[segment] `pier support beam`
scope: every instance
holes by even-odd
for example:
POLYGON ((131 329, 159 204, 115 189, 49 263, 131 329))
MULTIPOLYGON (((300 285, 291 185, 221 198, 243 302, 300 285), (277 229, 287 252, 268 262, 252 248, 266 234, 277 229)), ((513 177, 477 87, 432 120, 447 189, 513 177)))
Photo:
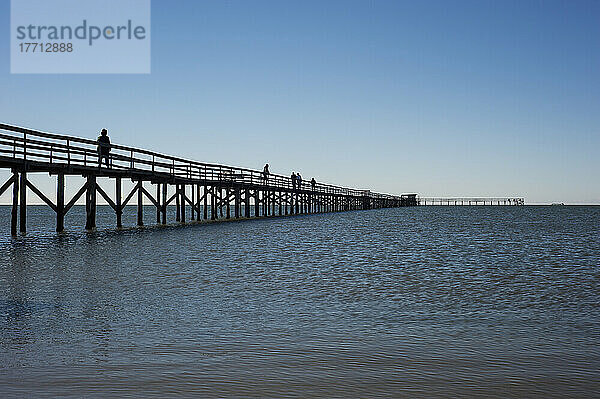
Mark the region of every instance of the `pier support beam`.
POLYGON ((181 223, 185 223, 186 221, 186 196, 185 198, 186 189, 185 184, 182 184, 180 190, 180 204, 181 208, 180 209, 181 214, 180 215, 181 219, 181 223))
POLYGON ((27 195, 26 197, 27 189, 27 174, 25 171, 21 171, 20 180, 20 203, 19 210, 20 216, 19 227, 21 233, 26 233, 27 205, 27 195))
POLYGON ((195 185, 193 184, 191 184, 191 207, 190 205, 191 211, 190 220, 193 222, 195 219, 195 210, 194 206, 196 202, 195 201, 195 189, 194 191, 195 185))
POLYGON ((244 190, 245 194, 243 195, 245 195, 244 199, 245 199, 244 209, 244 213, 246 218, 250 218, 250 192, 249 188, 246 187, 244 190))
POLYGON ((139 226, 143 226, 143 201, 142 180, 137 181, 137 225, 139 226))
POLYGON ((65 216, 64 212, 65 202, 64 203, 65 197, 65 177, 64 173, 59 173, 57 176, 57 205, 56 210, 57 218, 56 231, 60 232, 64 231, 64 216, 65 216))
POLYGON ((162 219, 161 221, 163 225, 165 225, 167 220, 167 193, 168 187, 167 183, 163 183, 162 194, 162 206, 161 204, 162 219))
POLYGON ((258 217, 260 213, 260 207, 259 194, 259 190, 257 189, 255 189, 254 194, 254 217, 258 217))
POLYGON ((215 195, 216 191, 216 187, 212 185, 210 193, 211 195, 211 220, 216 220, 217 216, 216 207, 216 199, 215 195))
POLYGON ((93 230, 96 226, 96 177, 91 175, 87 177, 86 203, 86 230, 93 230))
POLYGON ((222 219, 224 215, 223 206, 223 188, 221 187, 220 186, 217 190, 217 200, 219 211, 219 215, 222 219))
POLYGON ((196 187, 196 198, 197 196, 196 202, 197 210, 196 221, 201 221, 201 211, 200 213, 201 205, 201 188, 200 184, 197 184, 196 187))
POLYGON ((156 207, 156 222, 157 224, 161 224, 161 215, 162 211, 161 200, 161 187, 160 183, 157 183, 156 192, 156 200, 158 204, 156 207))
POLYGON ((115 192, 116 218, 116 222, 117 228, 122 228, 122 215, 123 211, 122 200, 122 182, 120 177, 115 178, 115 192))
POLYGON ((235 195, 234 204, 234 214, 236 219, 240 218, 241 198, 240 189, 236 187, 234 190, 234 197, 235 195))
POLYGON ((13 189, 12 198, 11 221, 11 235, 16 237, 17 233, 18 209, 19 189, 19 176, 18 172, 13 172, 13 189))
POLYGON ((204 220, 207 220, 208 218, 208 187, 206 184, 204 187, 204 203, 203 216, 204 220))
POLYGON ((176 207, 176 222, 180 222, 181 221, 181 217, 180 200, 180 185, 178 184, 175 185, 176 191, 175 195, 176 207))
POLYGON ((281 191, 279 191, 279 201, 278 212, 279 216, 282 216, 283 214, 283 205, 284 207, 283 192, 281 191))
POLYGON ((231 210, 231 192, 228 188, 226 189, 225 190, 226 208, 226 219, 230 219, 231 215, 230 208, 231 210))

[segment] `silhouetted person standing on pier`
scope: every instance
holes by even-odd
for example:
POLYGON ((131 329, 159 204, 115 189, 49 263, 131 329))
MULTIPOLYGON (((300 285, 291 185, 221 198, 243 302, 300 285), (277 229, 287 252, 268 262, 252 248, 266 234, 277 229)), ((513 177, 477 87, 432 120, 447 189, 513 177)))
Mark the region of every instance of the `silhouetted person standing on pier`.
POLYGON ((109 161, 109 154, 111 149, 110 140, 107 134, 107 129, 102 129, 101 134, 97 139, 98 147, 98 167, 101 167, 102 160, 104 157, 107 168, 111 167, 110 166, 109 161))
POLYGON ((302 188, 302 178, 299 172, 297 175, 297 185, 299 190, 303 189, 302 188))
POLYGON ((311 180, 311 187, 314 192, 315 189, 316 183, 316 179, 315 181, 314 176, 311 180))
POLYGON ((297 177, 294 171, 293 173, 292 171, 291 178, 293 190, 296 190, 297 177))
POLYGON ((264 184, 266 185, 268 182, 268 178, 270 173, 269 170, 269 163, 265 164, 263 171, 263 176, 264 184))

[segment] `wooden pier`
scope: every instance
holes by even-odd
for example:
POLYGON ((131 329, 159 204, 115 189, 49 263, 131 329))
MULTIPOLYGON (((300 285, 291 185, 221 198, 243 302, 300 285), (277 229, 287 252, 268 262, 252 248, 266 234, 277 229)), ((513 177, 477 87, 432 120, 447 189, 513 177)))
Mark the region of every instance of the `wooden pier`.
POLYGON ((490 205, 520 206, 524 204, 524 198, 482 198, 484 197, 478 198, 474 197, 470 198, 444 198, 422 197, 417 197, 417 205, 430 205, 461 206, 490 205))
POLYGON ((0 195, 12 188, 11 234, 25 233, 27 224, 27 197, 30 190, 56 213, 56 231, 63 232, 65 216, 81 197, 85 196, 86 213, 85 228, 90 231, 96 228, 96 210, 98 194, 114 209, 116 228, 122 228, 122 215, 126 206, 133 198, 137 197, 137 225, 143 226, 144 196, 156 209, 156 224, 168 224, 167 209, 170 204, 175 204, 175 222, 185 223, 188 219, 193 221, 263 217, 384 208, 416 205, 413 196, 396 196, 320 183, 313 186, 307 180, 298 187, 293 186, 290 176, 271 174, 265 177, 261 171, 193 161, 136 148, 111 144, 110 166, 98 166, 97 140, 47 133, 0 123, 0 169, 10 169, 12 173, 10 178, 0 186, 0 195), (29 180, 28 175, 40 172, 56 176, 56 202, 53 201, 29 180), (69 175, 82 176, 86 181, 71 199, 65 198, 65 177, 69 175), (115 195, 112 199, 98 182, 99 178, 114 179, 115 195), (122 190, 123 179, 132 179, 134 188, 124 196, 122 190), (148 191, 143 182, 149 182, 154 188, 148 191))

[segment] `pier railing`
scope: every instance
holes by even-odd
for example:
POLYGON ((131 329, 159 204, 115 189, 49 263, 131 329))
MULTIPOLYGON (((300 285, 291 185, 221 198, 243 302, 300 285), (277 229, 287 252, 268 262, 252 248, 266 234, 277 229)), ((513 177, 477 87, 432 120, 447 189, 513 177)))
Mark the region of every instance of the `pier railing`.
POLYGON ((447 197, 417 197, 417 205, 524 205, 524 198, 520 197, 459 197, 455 198, 447 197))
MULTIPOLYGON (((209 163, 198 162, 143 149, 116 144, 110 144, 110 168, 117 170, 143 172, 170 176, 174 179, 185 179, 198 182, 241 183, 266 186, 270 188, 290 190, 294 188, 290 177, 271 173, 265 178, 262 171, 209 163)), ((24 163, 31 162, 40 162, 51 165, 92 167, 98 165, 97 141, 73 136, 53 134, 0 123, 0 156, 19 160, 24 163)), ((400 200, 400 196, 378 193, 317 182, 314 191, 327 194, 400 200)), ((298 190, 313 190, 310 181, 303 180, 298 190)))

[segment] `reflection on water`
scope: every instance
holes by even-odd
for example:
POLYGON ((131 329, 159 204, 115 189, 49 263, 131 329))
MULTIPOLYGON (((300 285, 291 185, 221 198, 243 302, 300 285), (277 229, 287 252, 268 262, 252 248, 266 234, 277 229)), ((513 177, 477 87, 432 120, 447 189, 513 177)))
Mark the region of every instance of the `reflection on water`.
MULTIPOLYGON (((9 237, 9 207, 0 209, 0 316, 0 396, 166 396, 197 393, 209 396, 294 397, 399 397, 599 396, 600 392, 600 313, 598 297, 600 276, 600 207, 426 207, 365 211, 174 227, 82 232, 83 208, 74 208, 68 233, 55 235, 50 211, 43 207, 29 208, 29 235, 14 239, 9 237)), ((99 207, 98 226, 109 229, 115 222, 109 208, 99 207)))

